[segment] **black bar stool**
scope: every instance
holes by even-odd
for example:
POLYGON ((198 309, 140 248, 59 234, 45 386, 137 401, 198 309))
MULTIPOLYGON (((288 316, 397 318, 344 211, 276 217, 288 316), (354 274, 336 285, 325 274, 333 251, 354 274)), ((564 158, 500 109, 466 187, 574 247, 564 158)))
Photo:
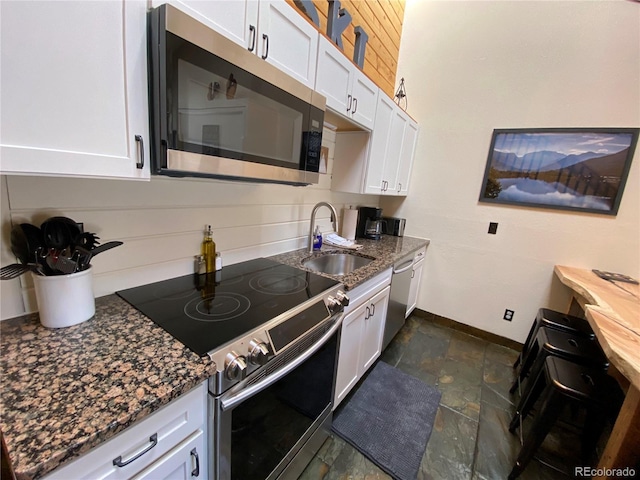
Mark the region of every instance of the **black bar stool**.
POLYGON ((530 461, 558 418, 561 411, 567 403, 573 402, 587 409, 582 436, 581 454, 583 465, 588 465, 608 416, 621 406, 622 392, 616 381, 602 369, 586 367, 554 356, 547 356, 544 361, 543 367, 536 378, 532 376, 529 382, 536 384, 525 401, 522 410, 513 417, 509 427, 511 433, 515 432, 520 422, 530 411, 537 398, 536 391, 541 392, 542 403, 530 431, 526 436, 513 468, 508 478, 513 480, 520 475, 530 461))
POLYGON ((538 311, 522 350, 515 362, 512 368, 517 368, 524 358, 531 347, 532 343, 536 337, 538 329, 542 326, 571 333, 577 336, 582 336, 593 339, 595 335, 587 320, 567 314, 544 308, 540 308, 538 311))
MULTIPOLYGON (((518 386, 527 376, 531 372, 534 378, 543 366, 546 356, 552 355, 584 365, 606 370, 609 365, 608 360, 595 338, 590 339, 582 336, 578 336, 546 327, 540 327, 522 363, 520 371, 510 389, 510 393, 514 393, 518 386)), ((526 385, 525 390, 531 386, 526 385)))

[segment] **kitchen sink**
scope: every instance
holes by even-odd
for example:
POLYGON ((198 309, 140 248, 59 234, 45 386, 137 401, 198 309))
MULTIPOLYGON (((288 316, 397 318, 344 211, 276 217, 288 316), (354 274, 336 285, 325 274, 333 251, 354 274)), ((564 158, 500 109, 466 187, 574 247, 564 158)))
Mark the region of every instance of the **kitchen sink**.
POLYGON ((347 253, 328 253, 321 256, 307 259, 302 261, 302 265, 307 268, 322 273, 333 275, 345 275, 372 262, 375 259, 347 253))

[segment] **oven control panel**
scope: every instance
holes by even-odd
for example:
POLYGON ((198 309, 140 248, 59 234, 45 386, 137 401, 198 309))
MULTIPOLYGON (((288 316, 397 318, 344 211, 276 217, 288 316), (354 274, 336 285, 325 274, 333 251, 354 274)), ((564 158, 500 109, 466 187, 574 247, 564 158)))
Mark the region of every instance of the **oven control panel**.
POLYGON ((317 297, 315 302, 309 302, 286 317, 274 319, 242 337, 209 354, 210 358, 218 365, 218 373, 209 380, 209 391, 214 394, 219 394, 241 381, 257 369, 265 365, 274 357, 285 350, 291 344, 333 316, 343 311, 344 307, 348 305, 350 299, 343 291, 336 288, 328 291, 321 296, 317 297))

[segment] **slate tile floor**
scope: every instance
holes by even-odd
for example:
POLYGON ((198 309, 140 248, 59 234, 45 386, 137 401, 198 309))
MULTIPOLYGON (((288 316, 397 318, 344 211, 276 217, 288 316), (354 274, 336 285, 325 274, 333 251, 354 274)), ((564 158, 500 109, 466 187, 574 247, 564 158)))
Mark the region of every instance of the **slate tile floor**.
MULTIPOLYGON (((469 479, 475 480, 506 479, 520 448, 519 439, 508 432, 508 425, 514 410, 513 399, 508 392, 513 376, 512 365, 518 355, 516 351, 437 324, 428 318, 422 318, 412 315, 381 357, 382 360, 440 389, 442 396, 433 431, 421 464, 418 480, 446 480, 469 479)), ((332 433, 301 476, 300 480, 370 480, 391 478, 351 446, 332 433)), ((519 478, 523 480, 541 480, 564 479, 568 477, 534 460, 519 478)), ((550 448, 555 449, 566 442, 556 439, 550 448)))

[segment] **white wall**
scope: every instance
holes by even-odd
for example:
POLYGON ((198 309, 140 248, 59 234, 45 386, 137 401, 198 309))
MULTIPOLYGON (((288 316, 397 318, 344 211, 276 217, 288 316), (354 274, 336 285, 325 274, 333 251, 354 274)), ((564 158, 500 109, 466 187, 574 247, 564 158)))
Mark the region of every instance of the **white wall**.
MULTIPOLYGON (((193 272, 193 256, 199 253, 205 223, 211 224, 217 248, 222 254, 224 265, 301 248, 306 245, 311 210, 318 201, 329 201, 339 210, 346 205, 378 205, 378 197, 330 192, 330 175, 322 175, 319 185, 304 187, 197 179, 153 177, 150 182, 64 178, 8 176, 1 177, 2 266, 16 261, 10 252, 10 225, 28 222, 38 225, 49 216, 62 215, 84 223, 85 231, 97 232, 102 242, 122 239, 124 245, 95 257, 92 261, 94 268, 94 294, 101 296, 126 288, 193 272)), ((17 280, 1 282, 0 311, 3 320, 37 309, 30 276, 24 275, 17 280)), ((332 171, 335 133, 325 127, 322 144, 329 147, 328 172, 332 171)), ((330 225, 329 210, 323 208, 317 212, 322 231, 327 231, 330 225)))
POLYGON ((635 156, 617 217, 541 209, 481 204, 478 200, 493 128, 560 127, 640 127, 640 3, 629 1, 439 1, 407 0, 397 79, 405 77, 409 113, 421 124, 410 191, 407 200, 384 199, 380 202, 386 213, 408 218, 406 234, 431 238, 417 307, 522 342, 539 306, 566 309, 569 291, 553 277, 553 264, 608 270, 640 277, 640 145, 635 156), (506 308, 516 310, 511 324, 501 319, 506 308), (487 235, 488 222, 499 222, 497 235, 487 235))

